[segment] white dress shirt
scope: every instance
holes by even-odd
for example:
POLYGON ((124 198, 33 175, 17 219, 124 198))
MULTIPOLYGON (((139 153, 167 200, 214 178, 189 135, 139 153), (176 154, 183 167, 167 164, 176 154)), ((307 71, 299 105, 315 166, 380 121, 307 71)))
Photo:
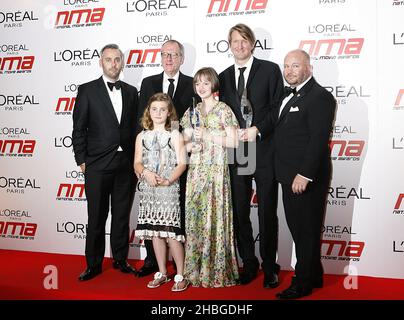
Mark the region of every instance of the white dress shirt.
MULTIPOLYGON (((122 89, 118 90, 117 90, 114 86, 112 91, 108 88, 107 82, 114 82, 109 79, 104 75, 103 74, 103 79, 112 104, 119 123, 121 122, 122 110, 122 103, 123 105, 122 98, 122 89)), ((118 151, 123 151, 121 147, 122 146, 119 146, 118 151)))
POLYGON ((240 73, 240 72, 239 68, 246 67, 246 68, 243 73, 245 82, 244 83, 245 87, 246 87, 250 71, 251 71, 251 69, 254 57, 253 58, 252 54, 250 58, 245 65, 241 66, 236 64, 236 63, 234 64, 235 72, 235 80, 236 88, 238 88, 238 81, 240 73))
POLYGON ((174 97, 178 83, 179 76, 179 72, 177 72, 173 77, 169 77, 164 71, 163 78, 163 91, 164 93, 168 93, 168 88, 170 83, 168 79, 174 79, 173 86, 174 84, 174 88, 173 97, 174 97))
MULTIPOLYGON (((290 101, 293 96, 294 95, 290 94, 288 96, 283 99, 279 112, 278 117, 281 115, 282 111, 287 103, 290 101)), ((298 91, 313 77, 311 76, 307 79, 301 84, 296 87, 296 94, 298 94, 298 91)))

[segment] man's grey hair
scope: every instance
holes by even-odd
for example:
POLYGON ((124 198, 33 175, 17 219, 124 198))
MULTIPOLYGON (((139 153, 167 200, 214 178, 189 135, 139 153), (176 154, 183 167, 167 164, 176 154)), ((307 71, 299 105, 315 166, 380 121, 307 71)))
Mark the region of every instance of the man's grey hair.
POLYGON ((171 40, 167 40, 167 41, 163 43, 162 48, 165 44, 170 43, 174 43, 178 45, 180 52, 180 54, 183 58, 184 56, 184 47, 179 41, 172 39, 171 40))
POLYGON ((124 61, 124 55, 122 51, 117 44, 108 44, 104 46, 101 50, 101 56, 102 56, 105 50, 108 49, 115 49, 119 51, 121 56, 122 61, 124 61))

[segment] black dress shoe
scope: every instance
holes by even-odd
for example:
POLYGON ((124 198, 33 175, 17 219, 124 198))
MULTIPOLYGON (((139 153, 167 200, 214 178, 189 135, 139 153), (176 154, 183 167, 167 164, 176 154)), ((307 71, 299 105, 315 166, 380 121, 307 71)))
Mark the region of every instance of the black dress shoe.
POLYGON ((102 268, 100 267, 95 267, 91 268, 87 268, 84 272, 83 271, 80 275, 78 279, 80 281, 85 281, 89 280, 93 278, 102 272, 102 268))
POLYGON ((137 275, 138 277, 142 277, 150 275, 158 271, 159 271, 158 265, 146 264, 148 265, 143 265, 143 267, 142 268, 138 270, 137 275))
POLYGON ((256 278, 256 272, 250 272, 252 271, 247 272, 247 271, 240 274, 239 279, 240 284, 244 285, 249 283, 256 278))
POLYGON ((310 295, 312 293, 312 289, 310 288, 303 288, 297 285, 292 284, 290 287, 285 290, 281 292, 276 294, 276 298, 286 300, 291 299, 297 299, 306 296, 310 295))
POLYGON ((277 273, 271 273, 269 274, 265 274, 264 276, 263 287, 268 289, 275 288, 279 286, 279 278, 277 273))
POLYGON ((134 268, 125 260, 121 261, 115 260, 113 262, 113 268, 115 269, 119 269, 121 272, 126 273, 131 273, 136 274, 136 269, 134 268))
POLYGON ((313 288, 323 288, 323 278, 319 278, 315 280, 312 283, 313 288))
MULTIPOLYGON (((323 288, 323 278, 321 275, 319 278, 318 276, 315 280, 311 281, 311 287, 314 288, 323 288)), ((290 284, 294 285, 298 284, 296 278, 295 274, 293 277, 292 275, 292 283, 290 284)))

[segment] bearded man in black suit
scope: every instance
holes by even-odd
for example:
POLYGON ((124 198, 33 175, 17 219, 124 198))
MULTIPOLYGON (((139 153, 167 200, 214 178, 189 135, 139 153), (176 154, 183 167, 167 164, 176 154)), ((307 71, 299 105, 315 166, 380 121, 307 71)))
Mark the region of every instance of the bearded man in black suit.
POLYGON ((105 225, 111 205, 111 225, 110 240, 113 258, 113 267, 125 273, 136 273, 135 269, 127 263, 127 259, 129 247, 129 222, 136 181, 133 166, 138 97, 138 93, 136 88, 120 80, 119 77, 124 65, 124 55, 116 44, 108 44, 101 51, 100 65, 103 70, 103 75, 97 79, 79 86, 78 92, 73 113, 73 125, 72 140, 75 159, 85 176, 85 188, 88 212, 88 222, 85 252, 87 264, 87 268, 79 277, 80 281, 90 280, 102 272, 102 263, 105 252, 105 225))
POLYGON ((245 132, 244 139, 252 140, 259 133, 263 136, 272 135, 274 140, 275 170, 276 179, 282 184, 283 201, 287 223, 295 244, 296 256, 295 274, 289 288, 277 294, 278 299, 294 299, 306 296, 312 293, 313 288, 319 288, 323 286, 323 271, 321 263, 321 229, 325 214, 326 198, 331 176, 331 167, 330 152, 328 144, 335 114, 336 104, 334 97, 313 78, 309 55, 301 50, 293 50, 287 54, 284 60, 284 78, 290 86, 286 88, 284 98, 278 109, 273 112, 264 120, 245 132))

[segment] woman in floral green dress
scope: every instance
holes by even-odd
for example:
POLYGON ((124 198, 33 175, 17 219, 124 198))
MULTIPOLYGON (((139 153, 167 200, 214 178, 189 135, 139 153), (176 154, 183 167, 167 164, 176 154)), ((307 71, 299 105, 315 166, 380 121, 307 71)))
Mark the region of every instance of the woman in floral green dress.
POLYGON ((227 157, 227 147, 232 148, 236 147, 238 143, 237 134, 238 123, 230 107, 214 98, 213 93, 218 90, 219 84, 217 73, 211 68, 201 68, 194 77, 194 89, 203 101, 195 107, 188 109, 181 120, 181 124, 188 151, 191 152, 190 163, 187 175, 185 221, 186 240, 185 249, 185 268, 184 275, 194 286, 211 287, 223 287, 235 285, 238 278, 238 268, 233 230, 233 218, 230 181, 227 157))

